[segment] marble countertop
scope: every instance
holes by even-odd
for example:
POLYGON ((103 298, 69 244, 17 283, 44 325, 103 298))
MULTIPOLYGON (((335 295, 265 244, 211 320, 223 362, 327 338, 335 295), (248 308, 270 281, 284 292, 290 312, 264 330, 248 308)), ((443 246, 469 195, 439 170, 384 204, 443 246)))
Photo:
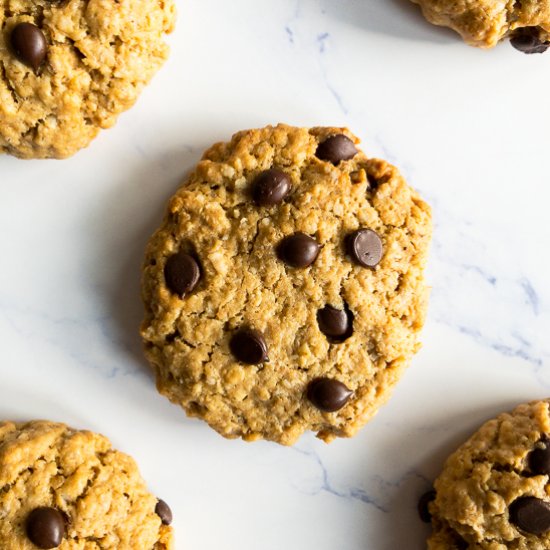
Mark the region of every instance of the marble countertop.
POLYGON ((548 186, 550 137, 544 121, 549 120, 550 54, 526 57, 505 44, 490 52, 468 48, 452 32, 427 25, 413 5, 404 0, 181 0, 171 58, 135 106, 86 150, 66 161, 25 161, 0 157, 0 373, 0 418, 48 418, 106 433, 118 447, 134 456, 151 488, 174 508, 178 550, 335 550, 423 550, 428 528, 417 519, 416 500, 429 486, 449 452, 484 420, 518 403, 550 395, 550 320, 548 186), (430 261, 431 307, 422 339, 424 345, 389 402, 355 438, 326 444, 306 434, 293 449, 262 442, 225 441, 200 421, 191 420, 157 393, 142 354, 137 329, 143 313, 138 290, 144 242, 159 223, 165 202, 208 144, 228 138, 234 131, 281 121, 297 125, 347 125, 362 138, 365 152, 392 161, 433 206, 436 226, 430 261))

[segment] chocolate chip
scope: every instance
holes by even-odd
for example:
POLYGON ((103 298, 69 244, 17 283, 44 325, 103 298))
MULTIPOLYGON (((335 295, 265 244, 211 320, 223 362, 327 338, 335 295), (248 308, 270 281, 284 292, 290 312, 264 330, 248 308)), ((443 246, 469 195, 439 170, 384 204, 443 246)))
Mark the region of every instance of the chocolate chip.
POLYGON ((434 501, 436 497, 436 493, 434 490, 430 490, 422 495, 419 499, 417 508, 421 520, 426 523, 431 523, 431 514, 429 510, 429 504, 434 501))
POLYGON ((15 55, 20 61, 30 66, 36 71, 45 59, 47 51, 47 45, 45 37, 41 29, 30 23, 24 22, 15 26, 11 34, 11 45, 15 55))
POLYGON ((515 500, 509 507, 510 521, 523 531, 540 536, 550 530, 550 503, 535 497, 528 497, 521 497, 515 500))
POLYGON ((342 341, 350 337, 353 331, 353 314, 347 308, 342 310, 337 309, 330 305, 326 305, 324 308, 318 310, 317 315, 317 319, 320 330, 328 337, 338 341, 342 341))
POLYGON ((315 154, 319 159, 328 161, 336 165, 341 161, 353 158, 358 152, 352 140, 343 134, 337 134, 329 137, 319 144, 315 154))
POLYGON ((540 30, 536 27, 524 27, 516 30, 511 37, 510 40, 511 45, 516 49, 526 54, 543 53, 550 47, 550 42, 541 40, 540 35, 540 30))
POLYGON ((342 408, 349 400, 353 392, 346 387, 342 382, 333 379, 325 378, 319 378, 311 381, 307 388, 307 397, 316 408, 326 412, 335 412, 342 408))
POLYGON ((65 519, 61 512, 53 508, 47 507, 41 507, 33 510, 29 515, 27 519, 26 528, 27 535, 33 544, 42 549, 49 549, 58 547, 61 543, 65 535, 65 519))
POLYGON ((300 268, 305 268, 312 264, 316 259, 318 255, 320 247, 315 239, 301 232, 298 232, 283 239, 277 248, 278 257, 287 264, 293 267, 300 268))
POLYGON ((259 331, 254 329, 246 328, 240 330, 231 337, 230 344, 230 349, 234 356, 240 361, 247 364, 258 364, 269 361, 267 353, 267 346, 263 334, 259 331))
POLYGON ((359 229, 346 237, 346 244, 347 252, 355 262, 365 267, 375 267, 381 260, 383 253, 383 247, 382 242, 377 233, 370 229, 359 229))
POLYGON ((160 499, 159 498, 155 508, 155 512, 161 520, 162 524, 166 525, 170 525, 173 520, 173 516, 172 512, 170 508, 166 502, 160 499))
POLYGON ((191 292, 195 287, 199 280, 201 274, 198 262, 189 254, 181 251, 170 257, 165 264, 164 273, 167 287, 173 292, 181 296, 191 292))
POLYGON ((532 451, 531 451, 527 457, 527 462, 529 470, 534 474, 539 475, 550 475, 550 441, 546 436, 540 440, 537 447, 532 451))
POLYGON ((286 173, 277 169, 271 169, 260 173, 253 182, 252 191, 252 195, 255 203, 260 206, 271 206, 281 203, 291 189, 290 180, 286 173))

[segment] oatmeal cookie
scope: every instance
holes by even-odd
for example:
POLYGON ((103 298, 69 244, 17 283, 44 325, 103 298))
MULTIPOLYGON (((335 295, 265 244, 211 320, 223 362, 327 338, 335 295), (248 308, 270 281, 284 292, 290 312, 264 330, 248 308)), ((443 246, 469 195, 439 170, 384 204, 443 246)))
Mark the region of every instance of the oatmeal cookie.
POLYGON ((167 58, 168 50, 164 35, 172 31, 175 19, 175 6, 173 0, 9 0, 0 0, 0 151, 22 158, 65 158, 86 147, 101 129, 111 127, 120 113, 131 107, 144 87, 167 58))
POLYGON ((549 399, 521 405, 511 412, 502 414, 496 418, 487 422, 448 459, 441 474, 435 482, 435 492, 428 506, 434 532, 428 542, 428 550, 550 550, 550 428, 549 399))
POLYGON ((511 44, 517 49, 526 53, 543 53, 550 45, 550 0, 412 0, 420 5, 425 16, 431 23, 452 28, 461 35, 466 42, 472 45, 482 47, 494 47, 501 39, 510 38, 511 44))
POLYGON ((58 548, 62 550, 173 550, 173 540, 170 510, 166 504, 149 493, 132 458, 114 449, 105 437, 91 432, 74 430, 62 424, 45 421, 33 421, 25 423, 0 422, 0 549, 5 550, 29 550, 58 548))
POLYGON ((263 438, 291 445, 305 430, 313 430, 325 441, 353 435, 388 398, 391 390, 418 347, 418 334, 424 322, 426 294, 423 272, 431 231, 430 209, 386 161, 369 158, 357 148, 358 139, 345 128, 298 128, 282 125, 237 133, 229 143, 218 143, 208 150, 181 189, 170 199, 165 219, 148 244, 143 275, 143 296, 146 312, 141 331, 146 354, 156 373, 158 390, 193 416, 202 418, 225 437, 263 438))

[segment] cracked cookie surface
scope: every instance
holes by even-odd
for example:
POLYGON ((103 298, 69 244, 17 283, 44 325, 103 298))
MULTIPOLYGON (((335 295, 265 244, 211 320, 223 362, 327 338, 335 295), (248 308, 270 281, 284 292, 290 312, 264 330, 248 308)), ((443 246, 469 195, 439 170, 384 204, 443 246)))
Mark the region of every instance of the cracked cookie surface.
MULTIPOLYGON (((550 39, 550 0, 412 0, 420 5, 425 16, 429 21, 437 25, 450 27, 460 34, 466 42, 472 45, 482 47, 492 47, 505 37, 513 37, 517 33, 521 34, 526 28, 533 32, 533 40, 538 40, 539 46, 538 53, 545 50, 544 46, 550 39)), ((522 49, 528 53, 537 52, 533 44, 530 51, 522 49)))
POLYGON ((510 413, 505 413, 487 422, 447 460, 441 474, 435 482, 436 498, 429 506, 433 531, 428 543, 428 550, 550 550, 550 426, 549 399, 520 405, 510 413))
POLYGON ((325 441, 353 435, 386 400, 418 346, 418 334, 424 322, 426 295, 423 273, 431 231, 430 209, 392 166, 381 160, 371 159, 356 148, 358 139, 344 128, 298 128, 282 125, 237 133, 230 142, 213 145, 169 203, 163 224, 147 245, 142 288, 146 312, 141 331, 148 359, 156 372, 158 390, 193 416, 202 418, 226 438, 264 439, 291 445, 305 430, 312 430, 325 441))
POLYGON ((45 421, 33 421, 26 423, 0 422, 0 547, 4 550, 35 550, 39 548, 57 548, 64 550, 172 550, 173 546, 172 529, 159 516, 157 499, 149 493, 133 459, 114 449, 105 437, 88 431, 76 431, 62 424, 45 421), (33 515, 42 513, 42 524, 33 525, 33 515))
POLYGON ((171 32, 175 21, 175 6, 173 0, 60 0, 0 0, 0 151, 24 158, 65 158, 86 147, 101 129, 111 127, 119 114, 132 106, 143 88, 167 58, 168 48, 164 41, 166 33, 171 32))

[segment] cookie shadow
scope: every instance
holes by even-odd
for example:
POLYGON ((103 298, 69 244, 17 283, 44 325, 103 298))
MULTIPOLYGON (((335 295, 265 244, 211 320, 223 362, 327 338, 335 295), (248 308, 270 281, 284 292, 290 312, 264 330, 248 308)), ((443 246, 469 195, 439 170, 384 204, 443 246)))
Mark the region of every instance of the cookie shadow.
POLYGON ((340 3, 329 0, 324 0, 323 7, 326 14, 331 18, 339 20, 351 25, 360 27, 369 31, 412 41, 432 42, 441 44, 455 42, 459 39, 455 32, 449 29, 432 25, 423 17, 420 7, 409 0, 360 0, 350 4, 346 10, 342 10, 340 3))
POLYGON ((119 242, 117 250, 110 255, 119 254, 116 269, 112 270, 113 282, 110 286, 112 292, 107 305, 113 325, 114 337, 120 348, 139 369, 153 381, 154 375, 144 356, 139 330, 144 312, 141 296, 141 271, 146 243, 162 221, 168 199, 174 194, 201 156, 203 148, 199 147, 165 154, 158 158, 141 160, 135 163, 135 169, 114 192, 114 196, 111 200, 119 204, 127 197, 132 197, 122 209, 123 213, 120 220, 124 242, 119 242))
POLYGON ((417 508, 419 497, 432 488, 433 481, 440 473, 447 458, 485 422, 505 411, 509 411, 516 407, 520 401, 504 401, 485 408, 468 410, 457 416, 456 414, 438 415, 437 426, 420 431, 414 430, 404 435, 401 433, 391 440, 384 452, 388 456, 399 456, 408 448, 426 449, 424 456, 409 465, 407 471, 395 485, 387 505, 387 513, 381 515, 380 519, 374 527, 373 540, 385 540, 384 545, 375 550, 393 550, 397 548, 407 548, 407 550, 425 550, 427 539, 431 531, 430 525, 422 522, 419 517, 417 508), (432 444, 436 436, 438 440, 436 445, 432 444))

